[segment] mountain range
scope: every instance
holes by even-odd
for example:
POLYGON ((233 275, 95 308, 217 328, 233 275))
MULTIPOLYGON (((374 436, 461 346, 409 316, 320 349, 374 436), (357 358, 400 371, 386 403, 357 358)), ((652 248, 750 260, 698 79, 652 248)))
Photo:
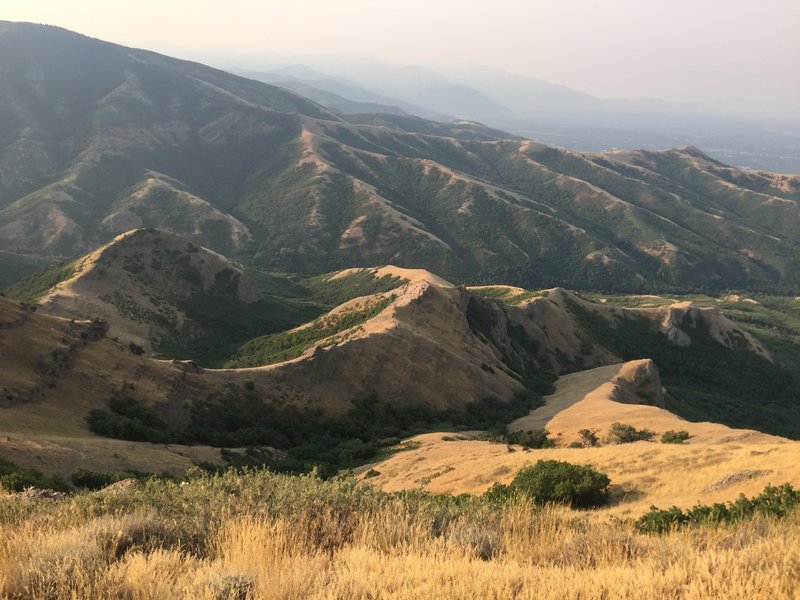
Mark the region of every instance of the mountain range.
MULTIPOLYGON (((796 173, 800 170, 796 139, 800 131, 796 120, 755 120, 728 114, 713 106, 684 102, 671 102, 652 98, 632 99, 598 98, 573 88, 480 65, 428 68, 417 66, 400 66, 344 57, 309 56, 297 59, 308 63, 287 64, 277 69, 244 70, 234 57, 226 68, 249 77, 291 89, 302 86, 304 95, 346 114, 361 110, 353 101, 378 102, 420 117, 441 120, 457 118, 477 120, 515 134, 579 151, 644 148, 653 150, 694 144, 718 160, 742 167, 796 173)), ((262 64, 276 64, 274 58, 262 64)))
POLYGON ((798 308, 769 298, 685 299, 651 296, 587 298, 560 288, 533 291, 502 285, 463 288, 424 270, 390 266, 347 270, 301 280, 241 269, 224 257, 163 230, 133 230, 69 264, 12 287, 0 302, 0 447, 4 460, 66 478, 81 472, 164 472, 180 476, 192 464, 215 470, 219 465, 266 464, 280 470, 305 471, 316 465, 325 474, 380 459, 375 484, 398 490, 451 471, 431 488, 441 491, 479 491, 495 478, 497 444, 471 442, 478 482, 459 467, 439 473, 436 463, 458 448, 429 444, 467 438, 440 434, 401 444, 401 438, 420 431, 494 429, 529 444, 545 426, 561 453, 585 431, 604 432, 619 421, 659 433, 684 429, 695 444, 733 464, 727 448, 762 448, 777 444, 780 456, 793 451, 787 439, 800 437, 797 400, 800 335, 798 308), (387 455, 408 449, 408 459, 387 455))
POLYGON ((558 285, 604 289, 795 289, 799 282, 800 177, 730 168, 689 147, 667 151, 577 153, 518 138, 471 121, 435 122, 404 114, 363 114, 347 117, 289 91, 196 64, 95 40, 57 28, 4 22, 0 29, 0 256, 7 263, 13 256, 62 257, 86 253, 123 232, 138 227, 161 227, 257 268, 317 274, 349 267, 382 264, 426 268, 458 282, 504 282, 539 288, 558 285))

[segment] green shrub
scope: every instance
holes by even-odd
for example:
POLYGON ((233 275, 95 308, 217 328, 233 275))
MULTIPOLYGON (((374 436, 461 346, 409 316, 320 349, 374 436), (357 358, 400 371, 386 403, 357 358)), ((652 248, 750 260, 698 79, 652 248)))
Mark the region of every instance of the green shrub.
POLYGON ((166 443, 174 440, 174 435, 169 430, 165 422, 158 417, 154 411, 143 406, 135 399, 126 397, 122 398, 112 398, 109 403, 111 412, 100 409, 92 410, 85 418, 89 429, 96 434, 114 438, 135 441, 147 441, 157 443, 166 443))
POLYGON ((670 430, 663 433, 660 439, 661 443, 670 444, 683 444, 690 436, 687 431, 678 431, 670 430))
MULTIPOLYGON (((258 457, 249 456, 244 464, 251 465, 267 464, 278 471, 306 472, 315 467, 325 476, 366 463, 393 451, 403 438, 427 431, 491 429, 504 428, 506 423, 527 414, 542 401, 535 393, 518 393, 507 403, 492 397, 483 398, 464 407, 439 410, 422 403, 397 406, 382 400, 374 392, 353 400, 353 405, 346 415, 327 419, 319 408, 265 400, 262 393, 253 382, 246 382, 244 386, 232 385, 193 402, 189 415, 189 422, 184 429, 172 429, 152 411, 131 398, 113 399, 109 404, 109 410, 93 410, 86 417, 89 428, 97 434, 113 438, 162 443, 205 444, 221 448, 270 447, 287 451, 283 457, 268 453, 258 457)), ((545 431, 520 434, 519 443, 548 445, 545 431)), ((241 466, 237 457, 232 466, 241 466)))
POLYGON ((529 430, 523 431, 521 430, 512 432, 503 429, 484 433, 477 438, 479 439, 492 442, 522 446, 526 448, 533 448, 537 449, 555 447, 554 441, 549 438, 549 432, 544 429, 529 430))
POLYGON ((655 433, 647 429, 639 430, 630 425, 616 422, 612 424, 607 435, 607 442, 611 444, 621 444, 630 443, 638 441, 649 441, 654 437, 655 433))
POLYGON ((650 533, 663 533, 675 528, 691 525, 712 524, 727 524, 740 521, 758 515, 776 518, 786 517, 800 506, 800 490, 795 490, 789 483, 778 486, 767 486, 759 496, 749 499, 742 494, 733 502, 708 505, 698 505, 686 511, 674 506, 669 509, 663 510, 651 505, 650 511, 636 520, 636 526, 639 531, 650 533))
POLYGON ((37 470, 20 467, 9 461, 0 458, 0 487, 12 491, 21 491, 27 488, 32 487, 44 489, 52 489, 60 491, 69 491, 69 486, 59 478, 46 476, 37 470))
POLYGON ((537 504, 557 503, 566 504, 574 508, 586 508, 600 506, 607 502, 610 482, 608 476, 586 465, 574 465, 568 462, 553 460, 539 460, 535 465, 522 469, 507 487, 497 483, 486 493, 486 497, 491 500, 503 501, 513 497, 525 497, 533 499, 537 504))

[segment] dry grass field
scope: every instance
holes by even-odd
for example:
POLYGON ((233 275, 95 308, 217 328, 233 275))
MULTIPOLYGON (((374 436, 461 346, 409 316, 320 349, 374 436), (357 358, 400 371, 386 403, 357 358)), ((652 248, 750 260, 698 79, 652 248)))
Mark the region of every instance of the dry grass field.
POLYGON ((122 494, 94 493, 56 501, 0 500, 0 597, 42 599, 124 598, 129 599, 418 599, 422 598, 489 599, 609 598, 764 599, 796 598, 800 566, 800 514, 783 520, 755 519, 724 527, 694 527, 657 535, 639 533, 630 522, 616 520, 588 521, 585 513, 559 508, 536 508, 524 502, 498 506, 475 499, 438 499, 424 494, 390 496, 351 480, 322 480, 261 473, 198 479, 185 484, 150 482, 145 489, 122 494))
POLYGON ((597 514, 636 518, 652 506, 689 508, 695 505, 736 500, 739 494, 757 495, 766 485, 788 483, 800 488, 800 442, 748 430, 733 429, 716 423, 697 423, 686 421, 659 407, 617 401, 622 386, 635 381, 638 366, 646 361, 633 362, 598 368, 561 377, 553 394, 545 398, 545 405, 512 423, 510 429, 547 428, 557 447, 525 451, 520 447, 473 439, 468 435, 432 433, 415 436, 413 449, 393 455, 371 467, 370 483, 390 492, 419 489, 438 494, 481 494, 497 482, 508 484, 519 470, 541 459, 552 459, 588 465, 607 474, 612 482, 612 502, 597 514), (654 432, 653 440, 618 445, 602 443, 610 427, 616 421, 654 432), (597 432, 599 447, 572 448, 567 446, 579 439, 578 433, 582 428, 597 432), (670 431, 688 431, 691 437, 683 444, 663 444, 658 441, 663 432, 670 431))
POLYGON ((647 511, 652 504, 666 509, 673 505, 688 509, 694 505, 735 500, 740 493, 750 496, 757 494, 768 484, 777 485, 787 482, 800 488, 800 443, 785 441, 770 443, 733 443, 706 445, 676 445, 645 442, 589 448, 548 448, 526 452, 520 448, 486 441, 462 440, 452 434, 423 434, 412 439, 418 443, 417 448, 396 454, 370 468, 380 474, 368 479, 370 483, 390 492, 421 489, 436 494, 481 494, 496 482, 509 483, 519 470, 542 459, 554 459, 576 464, 585 464, 607 474, 611 480, 611 504, 597 513, 602 516, 637 517, 647 511))

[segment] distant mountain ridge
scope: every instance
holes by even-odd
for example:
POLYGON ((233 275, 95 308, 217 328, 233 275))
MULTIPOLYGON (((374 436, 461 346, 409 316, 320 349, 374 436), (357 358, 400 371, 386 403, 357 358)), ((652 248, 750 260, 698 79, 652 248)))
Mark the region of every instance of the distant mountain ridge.
POLYGON ((292 92, 192 63, 94 40, 58 28, 7 23, 0 27, 0 218, 0 250, 28 254, 73 256, 89 251, 127 230, 140 227, 166 228, 239 261, 265 268, 306 273, 323 273, 349 267, 389 263, 430 269, 459 282, 507 282, 538 288, 559 285, 608 289, 743 288, 794 290, 800 283, 800 177, 731 169, 693 148, 657 152, 575 153, 518 138, 467 120, 439 123, 404 114, 342 116, 292 92))

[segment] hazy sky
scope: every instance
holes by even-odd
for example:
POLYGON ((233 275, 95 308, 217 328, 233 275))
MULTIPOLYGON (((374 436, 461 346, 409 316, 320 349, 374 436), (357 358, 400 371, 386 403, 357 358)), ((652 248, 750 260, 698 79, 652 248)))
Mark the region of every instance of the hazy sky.
POLYGON ((267 53, 294 55, 327 53, 370 57, 400 64, 443 65, 484 64, 570 86, 600 97, 642 97, 709 103, 744 112, 800 117, 800 0, 367 0, 137 0, 0 0, 0 19, 54 24, 116 43, 154 49, 177 47, 189 50, 223 50, 232 54, 267 53))

